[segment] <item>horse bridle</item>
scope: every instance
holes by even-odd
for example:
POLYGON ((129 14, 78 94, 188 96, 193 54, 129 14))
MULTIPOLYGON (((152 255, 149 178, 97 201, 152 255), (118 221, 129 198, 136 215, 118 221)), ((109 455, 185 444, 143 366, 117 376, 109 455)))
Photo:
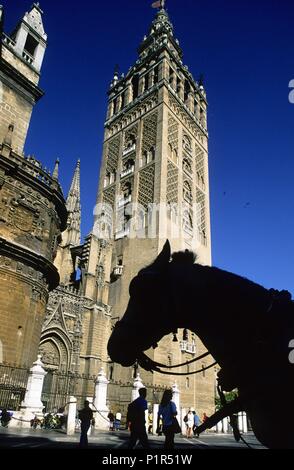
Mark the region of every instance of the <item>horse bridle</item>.
MULTIPOLYGON (((146 370, 148 371, 162 373, 160 374, 171 375, 184 376, 200 373, 213 367, 217 365, 217 361, 214 362, 207 366, 197 370, 189 372, 174 372, 164 371, 159 368, 170 369, 176 368, 188 365, 198 361, 211 354, 207 350, 207 352, 193 359, 180 364, 174 365, 168 365, 160 363, 154 361, 150 358, 143 352, 138 355, 138 364, 146 370)), ((275 299, 283 296, 283 294, 273 289, 269 291, 270 295, 270 301, 268 307, 267 305, 266 313, 268 313, 272 310, 275 299)))
MULTIPOLYGON (((199 373, 209 369, 218 363, 216 361, 209 365, 200 369, 194 371, 188 372, 173 372, 161 370, 162 368, 167 369, 172 369, 188 365, 198 361, 210 355, 210 353, 206 352, 186 362, 174 365, 169 365, 161 363, 154 361, 143 352, 137 355, 137 360, 139 365, 144 369, 151 372, 156 372, 167 375, 178 375, 176 376, 185 375, 185 376, 199 373)), ((120 320, 116 322, 115 327, 124 327, 129 329, 133 329, 137 331, 138 325, 130 324, 124 320, 120 320)))
POLYGON ((202 368, 194 371, 188 372, 176 372, 164 371, 160 368, 172 369, 191 364, 202 359, 210 354, 209 352, 204 353, 201 355, 193 359, 180 364, 174 365, 168 365, 156 362, 150 358, 143 352, 138 355, 138 362, 141 367, 148 371, 155 372, 168 375, 175 375, 179 376, 184 375, 190 375, 199 373, 209 369, 217 364, 217 362, 214 362, 208 366, 202 368))

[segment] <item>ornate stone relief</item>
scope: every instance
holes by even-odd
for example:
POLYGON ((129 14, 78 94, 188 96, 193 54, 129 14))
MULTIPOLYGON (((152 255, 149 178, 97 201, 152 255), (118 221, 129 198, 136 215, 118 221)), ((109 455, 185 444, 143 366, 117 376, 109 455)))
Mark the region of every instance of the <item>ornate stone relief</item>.
POLYGON ((168 160, 167 169, 167 203, 178 203, 178 168, 172 162, 168 160))
POLYGON ((154 183, 155 169, 155 165, 153 164, 139 171, 139 183, 138 202, 146 208, 148 207, 148 204, 154 202, 154 183))
POLYGON ((192 117, 190 117, 188 113, 177 101, 172 95, 173 94, 169 93, 169 105, 176 115, 185 125, 195 137, 201 141, 205 136, 205 134, 202 129, 201 130, 194 121, 192 117))

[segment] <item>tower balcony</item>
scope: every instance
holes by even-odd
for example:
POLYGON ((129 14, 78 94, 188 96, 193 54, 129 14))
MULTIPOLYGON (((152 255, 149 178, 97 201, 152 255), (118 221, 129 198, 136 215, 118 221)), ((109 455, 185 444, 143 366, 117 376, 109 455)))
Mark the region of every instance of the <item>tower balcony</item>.
POLYGON ((124 267, 122 266, 124 265, 118 265, 114 267, 112 274, 113 278, 117 279, 122 276, 124 267))
POLYGON ((136 150, 136 143, 134 143, 134 144, 127 148, 128 149, 123 150, 122 155, 122 157, 124 157, 132 152, 136 150))
POLYGON ((126 197, 122 198, 118 200, 118 206, 119 208, 122 207, 130 202, 131 202, 132 198, 132 195, 130 194, 126 197))
POLYGON ((124 236, 128 236, 130 233, 130 228, 128 228, 130 227, 126 228, 117 232, 115 235, 115 240, 117 240, 126 237, 124 236))
POLYGON ((16 44, 15 40, 14 40, 4 33, 3 34, 3 42, 7 45, 12 47, 13 48, 14 48, 16 44))
POLYGON ((191 354, 195 354, 196 352, 196 346, 194 342, 182 341, 180 341, 180 348, 181 352, 186 352, 191 354))
POLYGON ((23 59, 31 65, 32 65, 34 61, 34 57, 29 53, 25 50, 22 53, 22 55, 23 59))
POLYGON ((126 176, 130 175, 130 174, 134 173, 134 166, 133 166, 129 168, 121 172, 121 173, 120 177, 123 178, 126 176))

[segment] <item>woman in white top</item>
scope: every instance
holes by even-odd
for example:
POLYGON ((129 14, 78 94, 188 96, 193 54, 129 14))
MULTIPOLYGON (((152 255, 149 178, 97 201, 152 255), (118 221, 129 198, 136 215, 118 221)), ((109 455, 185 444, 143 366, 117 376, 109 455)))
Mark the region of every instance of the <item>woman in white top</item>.
POLYGON ((188 420, 186 422, 186 427, 187 437, 189 438, 193 436, 194 419, 194 415, 192 411, 193 410, 190 410, 187 415, 188 420))
POLYGON ((165 390, 163 394, 161 402, 159 406, 157 424, 157 429, 159 429, 159 421, 161 416, 163 423, 163 431, 165 438, 164 449, 174 449, 174 431, 172 426, 173 422, 173 417, 177 416, 177 409, 175 404, 172 400, 172 390, 165 390))

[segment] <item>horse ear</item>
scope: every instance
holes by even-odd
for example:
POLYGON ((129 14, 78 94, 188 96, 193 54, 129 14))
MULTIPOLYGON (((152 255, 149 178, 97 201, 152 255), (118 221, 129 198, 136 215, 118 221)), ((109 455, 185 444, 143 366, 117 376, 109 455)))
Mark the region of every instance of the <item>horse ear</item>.
POLYGON ((161 252, 156 259, 153 264, 155 266, 159 268, 164 267, 169 263, 171 256, 171 249, 170 244, 168 239, 165 243, 161 252))

